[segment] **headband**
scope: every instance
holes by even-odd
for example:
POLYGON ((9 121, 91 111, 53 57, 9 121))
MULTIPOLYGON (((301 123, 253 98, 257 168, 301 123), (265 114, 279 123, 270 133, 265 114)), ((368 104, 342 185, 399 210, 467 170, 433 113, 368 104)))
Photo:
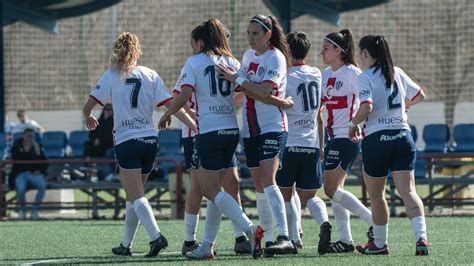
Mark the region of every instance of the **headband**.
POLYGON ((344 52, 342 53, 346 53, 345 48, 344 50, 341 46, 331 39, 327 37, 324 39, 330 42, 334 45, 339 48, 344 52))
POLYGON ((259 19, 253 18, 249 21, 252 22, 256 22, 262 25, 266 30, 271 32, 272 30, 261 21, 259 19))

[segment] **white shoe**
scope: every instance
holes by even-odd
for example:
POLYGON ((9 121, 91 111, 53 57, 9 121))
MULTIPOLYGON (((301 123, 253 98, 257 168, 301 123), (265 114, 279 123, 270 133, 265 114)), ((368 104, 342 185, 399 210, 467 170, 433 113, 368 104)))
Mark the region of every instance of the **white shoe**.
POLYGON ((211 245, 210 250, 204 250, 204 245, 199 246, 199 247, 192 251, 186 253, 186 257, 189 259, 200 260, 211 259, 215 258, 214 257, 213 247, 211 243, 211 245))

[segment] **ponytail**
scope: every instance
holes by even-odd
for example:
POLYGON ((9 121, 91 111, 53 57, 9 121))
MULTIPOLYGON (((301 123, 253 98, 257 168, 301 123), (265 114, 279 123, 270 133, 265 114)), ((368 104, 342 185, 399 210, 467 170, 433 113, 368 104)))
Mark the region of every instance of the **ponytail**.
POLYGON ((359 43, 360 50, 367 50, 371 57, 376 60, 372 67, 375 67, 374 72, 380 69, 386 81, 386 86, 390 88, 393 83, 394 79, 394 67, 391 55, 389 46, 387 40, 381 35, 376 36, 372 35, 369 35, 362 38, 359 43))
POLYGON ((230 31, 217 19, 213 18, 204 22, 200 25, 194 28, 190 36, 196 41, 201 40, 203 43, 203 48, 201 52, 205 53, 209 55, 219 55, 233 57, 228 40, 228 36, 230 36, 230 31))
POLYGON ((351 64, 355 66, 357 66, 357 64, 355 58, 355 54, 354 43, 351 31, 348 29, 344 29, 338 32, 333 32, 329 34, 325 37, 325 40, 329 41, 331 43, 336 47, 341 49, 342 53, 341 54, 341 60, 346 64, 351 64))
POLYGON ((250 22, 254 22, 260 24, 265 34, 272 34, 269 41, 271 45, 279 50, 285 57, 287 65, 288 67, 290 64, 290 54, 288 44, 283 30, 280 24, 277 19, 273 16, 256 15, 250 19, 250 22))

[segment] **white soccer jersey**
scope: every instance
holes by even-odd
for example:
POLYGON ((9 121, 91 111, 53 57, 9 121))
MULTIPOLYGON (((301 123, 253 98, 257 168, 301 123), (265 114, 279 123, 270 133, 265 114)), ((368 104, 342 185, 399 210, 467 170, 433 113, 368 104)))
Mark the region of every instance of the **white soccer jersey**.
POLYGON ((368 102, 373 103, 373 109, 369 114, 364 126, 363 135, 366 136, 378 131, 385 130, 405 129, 410 130, 405 105, 405 99, 413 100, 421 91, 420 86, 414 82, 404 73, 402 69, 395 67, 394 81, 391 87, 386 87, 386 81, 379 68, 375 73, 373 67, 366 70, 359 76, 358 81, 359 95, 361 103, 368 102))
MULTIPOLYGON (((285 57, 277 48, 273 48, 258 56, 255 54, 255 50, 250 49, 245 52, 242 62, 242 66, 238 75, 252 82, 257 83, 271 82, 273 85, 272 95, 285 99, 286 89, 286 80, 287 66, 285 57)), ((242 108, 243 120, 243 138, 254 137, 265 133, 274 132, 280 132, 287 131, 287 119, 285 111, 273 105, 267 104, 245 97, 244 108, 242 108)))
POLYGON ((222 129, 238 128, 237 122, 232 103, 233 91, 234 93, 233 85, 228 81, 219 78, 219 74, 216 70, 218 64, 222 64, 236 71, 240 68, 240 64, 235 58, 224 56, 209 56, 203 53, 199 53, 188 58, 183 68, 179 79, 175 87, 179 92, 183 86, 189 86, 193 88, 195 96, 195 105, 198 129, 199 134, 205 133, 222 129))
POLYGON ((305 65, 293 66, 288 70, 287 79, 288 84, 286 92, 287 96, 291 96, 294 102, 294 106, 286 111, 288 122, 288 135, 286 147, 296 146, 303 147, 320 148, 317 121, 317 116, 321 103, 321 73, 319 69, 305 65))
POLYGON ((353 65, 344 65, 335 71, 333 71, 331 67, 326 68, 323 73, 322 90, 322 99, 326 106, 327 112, 327 123, 326 123, 328 134, 330 139, 339 138, 348 138, 348 132, 349 124, 356 112, 359 106, 358 91, 356 86, 357 82, 357 77, 361 72, 361 70, 353 65))
MULTIPOLYGON (((194 137, 196 133, 192 129, 187 126, 182 122, 181 121, 182 137, 183 138, 187 138, 194 137)), ((187 103, 188 107, 195 112, 196 112, 196 102, 195 95, 193 92, 190 97, 187 103)), ((181 94, 181 88, 179 87, 180 88, 176 88, 173 90, 181 94)))
POLYGON ((157 136, 157 130, 153 124, 152 117, 154 106, 160 106, 172 98, 158 74, 153 70, 143 66, 136 66, 131 73, 122 75, 113 69, 106 70, 91 93, 91 97, 95 99, 99 104, 104 105, 111 97, 114 113, 115 146, 130 139, 151 136, 157 136))

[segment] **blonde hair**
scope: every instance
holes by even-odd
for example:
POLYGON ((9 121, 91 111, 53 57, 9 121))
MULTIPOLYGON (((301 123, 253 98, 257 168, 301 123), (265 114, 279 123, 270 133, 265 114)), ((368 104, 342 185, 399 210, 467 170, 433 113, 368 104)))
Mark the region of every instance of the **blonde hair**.
POLYGON ((135 34, 128 32, 122 32, 119 36, 115 42, 112 51, 111 63, 111 67, 115 70, 122 73, 128 73, 132 71, 135 66, 137 60, 142 53, 140 46, 140 42, 138 38, 135 34))

